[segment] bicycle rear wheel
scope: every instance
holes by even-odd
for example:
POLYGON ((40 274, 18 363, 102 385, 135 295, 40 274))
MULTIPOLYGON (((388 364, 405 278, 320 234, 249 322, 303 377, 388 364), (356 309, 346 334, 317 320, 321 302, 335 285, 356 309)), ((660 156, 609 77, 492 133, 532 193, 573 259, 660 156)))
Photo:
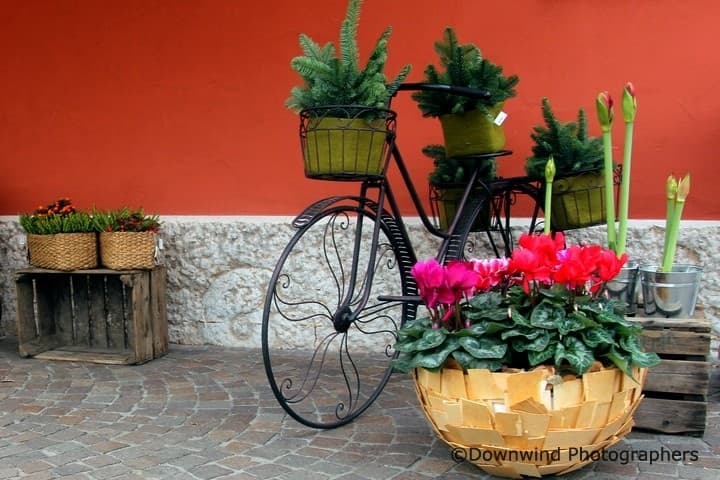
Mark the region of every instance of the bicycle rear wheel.
POLYGON ((389 362, 396 355, 393 349, 397 331, 408 316, 414 316, 415 306, 403 302, 378 300, 379 295, 407 295, 412 260, 404 257, 410 251, 393 227, 393 218, 383 219, 379 224, 377 244, 373 242, 376 212, 357 205, 340 205, 328 209, 316 215, 296 233, 283 252, 272 275, 265 301, 262 330, 262 343, 264 366, 273 392, 285 411, 302 424, 317 428, 333 428, 350 422, 368 408, 381 392, 392 372, 389 362))

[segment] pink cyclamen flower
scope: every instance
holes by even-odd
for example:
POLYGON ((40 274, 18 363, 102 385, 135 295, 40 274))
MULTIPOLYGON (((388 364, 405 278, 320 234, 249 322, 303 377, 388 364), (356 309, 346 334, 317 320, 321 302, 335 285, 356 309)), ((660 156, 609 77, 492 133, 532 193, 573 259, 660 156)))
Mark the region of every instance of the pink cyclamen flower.
POLYGON ((445 279, 443 287, 440 291, 440 295, 439 302, 445 304, 453 304, 465 297, 469 297, 473 295, 475 291, 478 278, 478 275, 470 262, 465 262, 455 261, 448 264, 445 268, 445 279))
POLYGON ((505 277, 508 273, 509 259, 505 258, 491 258, 493 259, 471 260, 474 271, 478 273, 478 278, 476 286, 478 291, 488 291, 502 283, 505 277))
POLYGON ((428 259, 430 260, 417 262, 411 269, 411 273, 417 282, 419 293, 428 308, 435 308, 438 304, 439 292, 444 283, 445 275, 444 268, 440 265, 436 259, 428 259))

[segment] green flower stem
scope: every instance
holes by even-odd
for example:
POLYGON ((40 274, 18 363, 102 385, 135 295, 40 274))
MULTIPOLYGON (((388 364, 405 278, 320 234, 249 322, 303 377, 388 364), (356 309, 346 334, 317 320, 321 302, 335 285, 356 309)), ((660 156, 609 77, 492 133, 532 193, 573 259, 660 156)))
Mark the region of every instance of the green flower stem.
POLYGON ((668 242, 663 260, 662 267, 662 272, 670 272, 672 269, 679 233, 679 227, 680 219, 685 202, 678 200, 675 204, 672 212, 672 216, 670 224, 667 228, 668 242))
POLYGON ((551 233, 551 214, 552 194, 553 182, 556 170, 552 154, 548 159, 545 169, 545 177, 546 181, 545 192, 544 213, 545 217, 544 222, 544 232, 546 235, 551 233))
POLYGON ((626 251, 627 227, 629 208, 630 178, 631 173, 633 130, 634 122, 630 121, 625 124, 625 134, 624 153, 620 196, 619 209, 619 226, 616 253, 619 257, 626 251))
POLYGON ((610 128, 603 128, 604 165, 605 193, 605 204, 607 224, 607 231, 608 247, 612 250, 616 251, 616 235, 615 222, 614 191, 613 172, 612 149, 612 141, 610 128))
POLYGON ((551 230, 551 213, 552 193, 552 189, 553 181, 546 183, 545 198, 545 205, 544 209, 545 213, 544 226, 544 234, 550 234, 551 230))
POLYGON ((667 272, 671 272, 676 250, 677 242, 679 235, 679 229, 680 221, 686 198, 689 192, 690 184, 690 178, 688 174, 682 179, 678 183, 676 199, 671 213, 670 224, 666 228, 667 242, 661 270, 667 272))
POLYGON ((666 196, 667 200, 666 205, 666 216, 664 237, 661 270, 665 271, 666 260, 668 257, 668 250, 670 243, 670 228, 674 213, 677 190, 677 181, 671 174, 666 181, 666 196))

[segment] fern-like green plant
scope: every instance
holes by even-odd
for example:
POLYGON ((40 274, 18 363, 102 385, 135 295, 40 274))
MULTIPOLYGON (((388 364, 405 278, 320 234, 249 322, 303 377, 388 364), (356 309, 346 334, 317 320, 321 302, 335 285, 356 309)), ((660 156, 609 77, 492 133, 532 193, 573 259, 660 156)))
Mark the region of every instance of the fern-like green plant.
POLYGON ((328 42, 322 47, 304 33, 300 35, 299 42, 304 55, 291 59, 291 67, 303 78, 303 85, 292 87, 290 96, 285 103, 287 107, 296 111, 317 107, 337 105, 355 105, 376 108, 388 108, 390 100, 410 71, 410 65, 406 65, 394 79, 388 83, 384 71, 388 56, 387 46, 391 31, 391 27, 386 28, 377 41, 364 68, 360 68, 357 32, 362 0, 349 0, 346 15, 340 27, 340 51, 338 56, 333 42, 328 42))
POLYGON ((525 168, 529 177, 540 179, 544 179, 545 166, 550 155, 553 156, 556 169, 556 177, 568 176, 580 172, 601 170, 603 166, 603 147, 601 138, 588 136, 586 115, 584 109, 579 109, 576 122, 563 123, 558 120, 553 111, 548 98, 542 98, 542 114, 545 125, 538 125, 533 128, 531 138, 534 142, 532 149, 532 156, 527 158, 525 168))
POLYGON ((459 114, 473 110, 479 110, 487 114, 492 106, 516 95, 515 88, 520 79, 517 75, 503 76, 503 68, 484 58, 479 48, 471 43, 461 44, 453 27, 447 27, 443 34, 442 40, 435 42, 434 46, 439 58, 442 71, 430 63, 424 71, 426 83, 443 84, 484 90, 490 95, 486 98, 473 98, 436 91, 416 91, 412 96, 425 117, 437 117, 448 114, 459 114))
MULTIPOLYGON (((434 168, 429 175, 428 180, 430 185, 437 187, 442 187, 456 185, 460 185, 464 186, 470 179, 476 160, 453 157, 448 158, 446 152, 444 145, 432 144, 423 147, 422 153, 433 160, 434 168)), ((497 161, 493 158, 484 160, 479 167, 478 178, 485 181, 494 179, 497 175, 497 161)))

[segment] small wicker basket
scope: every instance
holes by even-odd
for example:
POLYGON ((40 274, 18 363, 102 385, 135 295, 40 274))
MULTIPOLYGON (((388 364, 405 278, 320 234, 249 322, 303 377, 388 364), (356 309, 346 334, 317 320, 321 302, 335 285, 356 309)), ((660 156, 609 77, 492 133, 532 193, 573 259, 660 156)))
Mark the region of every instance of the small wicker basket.
POLYGON ((155 232, 100 232, 100 257, 102 265, 108 268, 116 270, 145 269, 152 269, 156 266, 155 257, 156 245, 155 232))
POLYGON ((525 476, 562 475, 592 462, 606 449, 617 442, 630 431, 633 425, 632 415, 642 399, 641 389, 648 369, 634 369, 632 380, 616 368, 600 368, 579 378, 559 378, 552 367, 539 367, 531 371, 493 372, 483 369, 468 370, 445 368, 435 373, 418 367, 414 373, 415 386, 423 411, 436 432, 452 448, 454 459, 469 461, 491 475, 512 478, 525 476))
POLYGON ((29 260, 30 265, 42 268, 67 271, 83 269, 91 269, 97 267, 97 234, 92 233, 69 233, 47 234, 27 234, 27 241, 29 260))

